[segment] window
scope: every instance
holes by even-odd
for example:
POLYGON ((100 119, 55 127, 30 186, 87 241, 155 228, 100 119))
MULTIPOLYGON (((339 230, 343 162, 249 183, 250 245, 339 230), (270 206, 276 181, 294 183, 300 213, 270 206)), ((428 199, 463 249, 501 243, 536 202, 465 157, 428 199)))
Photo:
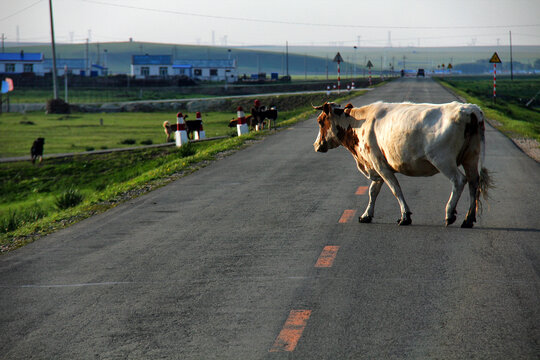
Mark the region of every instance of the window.
POLYGON ((166 67, 160 67, 159 70, 159 75, 162 76, 167 76, 168 74, 168 68, 166 67))
POLYGON ((24 64, 23 71, 25 73, 32 73, 33 71, 33 64, 24 64))
POLYGON ((149 76, 150 72, 149 67, 141 67, 141 76, 149 76))
POLYGON ((15 64, 5 64, 5 72, 8 73, 14 73, 15 71, 15 64))
POLYGON ((194 69, 194 75, 197 76, 201 76, 202 74, 202 70, 200 69, 194 69))
POLYGON ((218 70, 216 69, 210 69, 210 76, 217 76, 218 74, 218 70))

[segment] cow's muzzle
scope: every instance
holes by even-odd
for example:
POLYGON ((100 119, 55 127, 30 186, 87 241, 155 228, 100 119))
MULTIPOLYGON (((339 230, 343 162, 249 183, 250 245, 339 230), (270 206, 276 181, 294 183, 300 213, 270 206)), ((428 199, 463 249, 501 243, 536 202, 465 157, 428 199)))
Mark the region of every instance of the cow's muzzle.
POLYGON ((320 152, 325 153, 328 151, 328 144, 326 140, 324 140, 320 142, 315 142, 314 144, 314 148, 316 152, 320 152))

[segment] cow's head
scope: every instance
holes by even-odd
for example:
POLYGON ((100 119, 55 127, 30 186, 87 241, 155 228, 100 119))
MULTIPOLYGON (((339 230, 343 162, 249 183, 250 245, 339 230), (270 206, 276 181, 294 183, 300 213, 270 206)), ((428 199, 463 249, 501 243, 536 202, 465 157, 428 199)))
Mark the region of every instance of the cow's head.
MULTIPOLYGON (((326 152, 330 149, 336 148, 341 144, 337 136, 336 121, 339 118, 344 115, 348 116, 347 110, 349 109, 349 105, 344 109, 339 107, 340 105, 333 103, 326 103, 320 106, 313 106, 314 109, 318 110, 322 110, 321 114, 318 116, 317 121, 319 125, 319 133, 314 145, 315 152, 326 152)), ((350 105, 351 109, 352 105, 350 105)))

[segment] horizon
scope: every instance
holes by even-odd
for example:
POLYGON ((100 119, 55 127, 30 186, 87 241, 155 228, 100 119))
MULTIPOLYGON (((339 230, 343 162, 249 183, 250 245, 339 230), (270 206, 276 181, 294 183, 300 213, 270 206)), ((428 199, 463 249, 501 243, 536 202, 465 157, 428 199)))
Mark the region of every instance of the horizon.
MULTIPOLYGON (((390 47, 394 48, 427 47, 503 46, 509 44, 509 35, 512 30, 512 41, 514 46, 540 46, 540 0, 516 0, 511 2, 502 0, 417 0, 413 1, 387 0, 382 9, 380 3, 343 0, 334 1, 331 8, 322 0, 255 2, 244 0, 233 0, 226 3, 216 3, 212 0, 185 1, 171 0, 154 0, 150 6, 146 0, 53 0, 55 35, 57 43, 84 43, 88 38, 90 43, 128 41, 173 44, 230 47, 281 46, 288 40, 289 46, 362 47, 390 47)), ((5 40, 11 42, 50 42, 49 6, 46 0, 4 0, 0 27, 5 40)))

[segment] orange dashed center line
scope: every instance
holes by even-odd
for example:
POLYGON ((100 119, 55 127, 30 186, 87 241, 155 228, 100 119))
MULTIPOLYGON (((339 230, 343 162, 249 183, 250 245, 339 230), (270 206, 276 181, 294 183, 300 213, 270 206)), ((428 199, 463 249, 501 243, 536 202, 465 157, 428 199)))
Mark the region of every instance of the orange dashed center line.
POLYGON ((355 194, 358 195, 362 195, 366 194, 368 190, 368 186, 359 186, 355 194))
POLYGON ((356 210, 344 210, 344 211, 340 219, 339 218, 339 223, 346 223, 352 219, 355 215, 356 214, 356 210))
POLYGON ((318 259, 315 265, 315 267, 321 268, 324 267, 332 267, 334 261, 337 255, 338 249, 339 251, 339 246, 325 246, 318 259))
POLYGON ((281 331, 269 351, 272 352, 284 351, 293 352, 297 344, 302 335, 304 329, 311 314, 311 310, 291 310, 291 311, 281 331))

